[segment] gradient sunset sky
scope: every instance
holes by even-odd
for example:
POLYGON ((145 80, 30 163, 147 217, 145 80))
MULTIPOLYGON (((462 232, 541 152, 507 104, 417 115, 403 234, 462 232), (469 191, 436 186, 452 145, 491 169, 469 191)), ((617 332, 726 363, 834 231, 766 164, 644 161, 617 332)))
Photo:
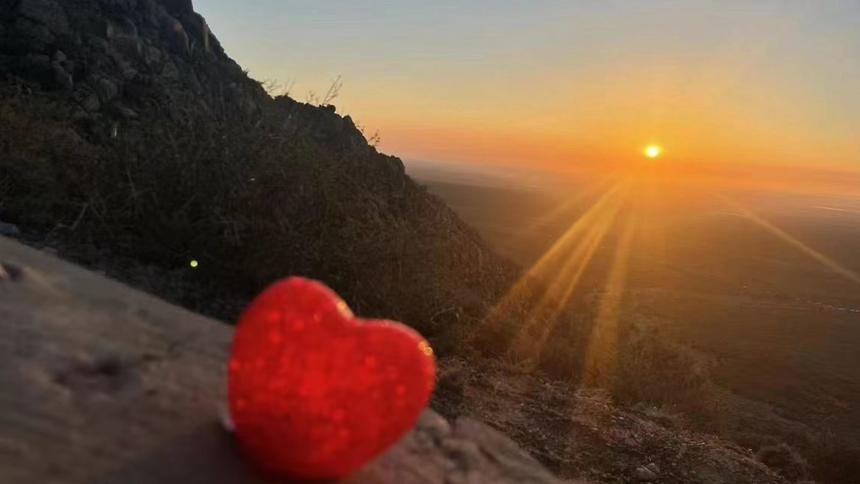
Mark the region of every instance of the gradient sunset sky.
POLYGON ((381 151, 410 159, 563 167, 580 163, 617 162, 641 158, 643 147, 654 142, 664 148, 665 157, 683 162, 731 162, 860 168, 860 3, 856 0, 366 0, 337 1, 305 0, 195 0, 195 9, 204 15, 229 54, 256 78, 295 83, 291 96, 302 101, 309 90, 324 93, 335 76, 343 75, 344 87, 334 105, 382 137, 381 151))

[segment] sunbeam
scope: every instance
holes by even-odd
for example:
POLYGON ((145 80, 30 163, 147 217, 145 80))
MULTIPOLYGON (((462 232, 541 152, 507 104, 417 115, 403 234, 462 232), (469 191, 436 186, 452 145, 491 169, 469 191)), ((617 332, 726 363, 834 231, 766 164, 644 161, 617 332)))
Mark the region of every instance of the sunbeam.
POLYGON ((535 307, 527 325, 520 329, 513 347, 520 348, 526 347, 530 354, 539 355, 556 324, 558 315, 568 303, 573 293, 601 244, 612 227, 624 201, 627 191, 621 191, 618 196, 614 197, 611 203, 594 222, 577 246, 574 252, 559 272, 549 288, 535 307), (532 339, 528 332, 536 324, 541 324, 537 338, 532 339))
POLYGON ((533 278, 542 277, 552 266, 554 262, 560 262, 563 255, 574 250, 572 242, 575 237, 588 226, 595 217, 622 188, 623 182, 619 181, 605 192, 586 213, 579 218, 544 254, 513 286, 499 301, 489 315, 488 320, 492 320, 501 313, 506 312, 506 307, 518 303, 523 291, 533 278))
POLYGON ((510 349, 516 348, 533 354, 534 350, 552 329, 549 316, 553 315, 564 306, 564 302, 569 297, 608 230, 620 206, 619 196, 630 183, 624 181, 619 181, 605 192, 525 274, 500 300, 490 312, 483 325, 493 325, 497 321, 503 321, 519 310, 525 309, 529 316, 517 329, 510 349), (531 294, 533 287, 530 283, 536 280, 550 283, 548 289, 542 294, 536 304, 532 303, 532 298, 539 295, 531 294), (542 336, 536 336, 538 344, 525 337, 538 332, 542 336), (539 323, 544 325, 538 328, 539 323))
POLYGON ((580 217, 526 273, 531 276, 540 275, 550 270, 554 262, 566 261, 565 253, 572 251, 575 247, 573 240, 591 225, 601 219, 608 204, 614 200, 629 183, 625 181, 619 181, 602 195, 587 212, 580 217))
POLYGON ((584 361, 584 380, 586 384, 594 386, 606 386, 613 372, 616 361, 619 331, 618 326, 620 307, 626 286, 629 262, 632 252, 633 240, 636 229, 636 221, 633 213, 628 210, 625 223, 621 224, 621 232, 617 241, 615 251, 600 303, 598 314, 594 324, 584 361))
POLYGON ((840 264, 807 245, 774 225, 758 216, 750 210, 725 196, 721 194, 716 194, 716 196, 728 205, 738 211, 746 218, 764 229, 784 242, 806 254, 826 267, 860 285, 860 275, 846 268, 840 264))

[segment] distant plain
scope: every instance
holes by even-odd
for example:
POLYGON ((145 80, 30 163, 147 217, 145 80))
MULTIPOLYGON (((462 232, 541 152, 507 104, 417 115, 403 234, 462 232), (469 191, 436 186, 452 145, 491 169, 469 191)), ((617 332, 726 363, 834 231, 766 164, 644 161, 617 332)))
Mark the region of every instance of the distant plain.
MULTIPOLYGON (((790 421, 856 446, 860 440, 860 276, 860 197, 848 194, 824 195, 820 193, 735 189, 635 180, 627 193, 627 201, 604 237, 573 292, 580 295, 603 293, 623 227, 633 225, 622 300, 623 314, 648 318, 673 338, 713 360, 712 379, 721 388, 774 414, 787 434, 790 421)), ((529 269, 596 203, 601 192, 590 185, 572 183, 564 186, 517 176, 496 176, 486 171, 461 176, 422 165, 412 171, 432 192, 442 198, 502 253, 529 269)), ((754 411, 750 422, 732 422, 731 426, 757 425, 754 411)), ((582 300, 573 296, 570 305, 582 300)))

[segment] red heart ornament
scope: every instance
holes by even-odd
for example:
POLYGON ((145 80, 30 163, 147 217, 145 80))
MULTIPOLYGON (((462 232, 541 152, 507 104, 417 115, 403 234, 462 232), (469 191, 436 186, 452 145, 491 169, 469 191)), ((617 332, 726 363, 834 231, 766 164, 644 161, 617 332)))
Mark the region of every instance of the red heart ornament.
POLYGON ((417 332, 397 322, 362 320, 354 317, 344 301, 321 283, 300 278, 291 278, 272 285, 253 301, 242 316, 234 337, 230 362, 228 387, 230 412, 238 442, 247 455, 266 472, 311 480, 338 479, 349 475, 399 441, 414 425, 429 401, 436 379, 435 358, 429 345, 417 332))

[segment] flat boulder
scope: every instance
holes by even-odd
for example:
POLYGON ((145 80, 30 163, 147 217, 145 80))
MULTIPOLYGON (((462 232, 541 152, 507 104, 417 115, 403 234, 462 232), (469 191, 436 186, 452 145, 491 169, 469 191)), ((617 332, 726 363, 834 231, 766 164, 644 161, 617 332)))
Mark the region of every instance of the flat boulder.
MULTIPOLYGON (((103 484, 120 482, 130 484, 250 484, 270 482, 248 466, 222 423, 226 401, 225 372, 233 330, 229 325, 218 323, 64 262, 51 255, 0 237, 0 396, 0 436, 0 472, 4 483, 23 484, 51 482, 103 484)), ((441 484, 445 483, 496 484, 561 484, 553 475, 501 433, 473 420, 461 419, 452 424, 431 410, 426 410, 413 430, 399 444, 348 480, 351 484, 441 484)))

